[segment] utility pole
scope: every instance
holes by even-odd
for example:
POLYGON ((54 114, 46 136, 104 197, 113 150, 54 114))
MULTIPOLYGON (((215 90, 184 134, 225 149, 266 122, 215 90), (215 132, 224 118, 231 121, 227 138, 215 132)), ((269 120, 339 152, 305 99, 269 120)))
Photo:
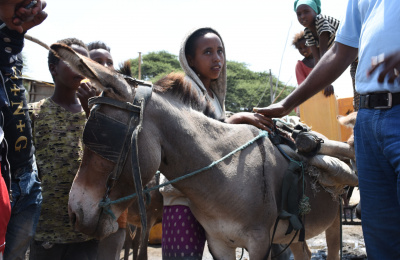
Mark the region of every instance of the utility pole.
POLYGON ((274 101, 275 97, 275 91, 273 86, 272 77, 272 73, 271 69, 269 70, 270 76, 270 93, 271 105, 274 101))
POLYGON ((138 79, 141 80, 141 52, 139 52, 139 56, 138 63, 139 61, 138 68, 138 79))

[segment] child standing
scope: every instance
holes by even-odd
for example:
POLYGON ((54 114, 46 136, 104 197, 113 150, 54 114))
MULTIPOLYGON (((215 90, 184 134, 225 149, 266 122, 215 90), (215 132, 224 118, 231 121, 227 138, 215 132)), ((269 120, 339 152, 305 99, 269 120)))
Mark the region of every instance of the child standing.
POLYGON ((307 41, 307 46, 310 46, 312 51, 315 62, 316 65, 322 57, 326 52, 334 43, 335 38, 340 22, 336 19, 332 17, 321 14, 321 4, 320 0, 295 0, 294 5, 294 11, 296 12, 299 23, 304 26, 305 38, 307 41))
MULTIPOLYGON (((315 66, 330 47, 331 48, 334 43, 336 32, 339 26, 340 21, 332 17, 321 14, 321 4, 320 0, 295 0, 294 7, 299 23, 305 27, 304 32, 305 33, 306 45, 310 47, 313 55, 314 61, 315 66)), ((331 85, 325 89, 325 95, 328 96, 332 95, 334 92, 333 86, 331 85)))
POLYGON ((304 58, 300 61, 299 59, 296 65, 296 76, 298 84, 300 85, 311 72, 314 67, 314 59, 310 47, 306 45, 306 40, 304 36, 304 31, 301 31, 295 35, 292 44, 299 52, 304 58))
MULTIPOLYGON (((321 4, 320 0, 295 0, 294 7, 299 23, 305 27, 304 32, 304 38, 306 41, 306 46, 310 47, 315 66, 327 51, 334 43, 336 32, 339 26, 339 20, 332 17, 321 14, 321 4)), ((331 84, 322 91, 318 93, 307 102, 300 106, 300 116, 302 121, 314 130, 323 134, 330 139, 335 140, 341 140, 340 131, 340 127, 336 119, 338 112, 338 106, 336 98, 334 95, 334 89, 331 84)), ((306 78, 301 77, 301 81, 298 77, 298 85, 306 78)), ((296 68, 296 77, 297 75, 297 66, 296 68)), ((304 66, 303 69, 307 70, 304 66)))
MULTIPOLYGON (((85 84, 80 83, 85 78, 74 72, 62 61, 57 58, 53 53, 49 52, 48 61, 49 69, 54 80, 55 88, 52 96, 35 103, 31 104, 34 142, 36 149, 37 164, 42 181, 43 197, 42 211, 39 220, 35 237, 31 245, 30 260, 63 259, 96 259, 97 249, 97 241, 81 233, 74 231, 69 221, 68 208, 68 196, 73 180, 81 162, 83 149, 82 136, 86 118, 81 103, 87 102, 88 97, 93 96, 95 92, 85 84), (76 97, 78 88, 80 88, 80 98, 76 97)), ((58 41, 67 45, 82 55, 89 56, 87 47, 83 42, 74 38, 58 41)))

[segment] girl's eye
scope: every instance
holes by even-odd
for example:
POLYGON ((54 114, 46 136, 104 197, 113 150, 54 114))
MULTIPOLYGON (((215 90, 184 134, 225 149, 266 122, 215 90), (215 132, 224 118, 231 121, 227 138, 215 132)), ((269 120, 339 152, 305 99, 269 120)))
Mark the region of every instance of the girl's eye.
POLYGON ((223 54, 223 51, 222 50, 218 50, 219 55, 220 54, 223 54))

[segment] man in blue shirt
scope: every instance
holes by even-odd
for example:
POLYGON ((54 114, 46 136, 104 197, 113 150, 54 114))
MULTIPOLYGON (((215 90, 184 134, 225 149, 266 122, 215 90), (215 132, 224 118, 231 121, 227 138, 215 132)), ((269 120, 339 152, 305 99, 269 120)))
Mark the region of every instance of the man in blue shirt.
POLYGON ((337 79, 358 55, 359 63, 356 74, 356 89, 360 96, 360 108, 358 112, 355 129, 355 146, 360 192, 362 203, 362 224, 368 259, 400 259, 400 120, 400 79, 399 75, 400 67, 400 6, 397 0, 349 0, 346 15, 337 34, 335 46, 329 50, 305 81, 290 95, 282 101, 266 108, 255 108, 254 111, 270 117, 280 117, 286 115, 294 108, 337 79))

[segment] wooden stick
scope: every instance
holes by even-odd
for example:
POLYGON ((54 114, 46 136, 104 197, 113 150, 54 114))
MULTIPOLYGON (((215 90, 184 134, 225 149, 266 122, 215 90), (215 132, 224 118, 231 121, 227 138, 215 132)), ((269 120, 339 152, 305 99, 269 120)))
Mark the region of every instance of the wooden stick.
POLYGON ((49 46, 38 39, 26 34, 24 36, 25 40, 26 39, 36 43, 48 50, 50 50, 49 46))

